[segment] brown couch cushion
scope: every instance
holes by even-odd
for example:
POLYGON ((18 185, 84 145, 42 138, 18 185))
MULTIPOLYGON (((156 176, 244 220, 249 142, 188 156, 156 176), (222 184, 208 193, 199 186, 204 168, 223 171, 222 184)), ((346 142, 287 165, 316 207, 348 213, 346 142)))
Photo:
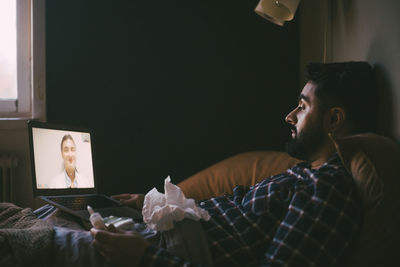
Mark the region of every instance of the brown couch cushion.
POLYGON ((373 134, 362 134, 335 140, 336 146, 340 156, 346 167, 352 174, 358 186, 365 212, 364 225, 360 238, 360 243, 358 248, 352 259, 352 266, 392 266, 393 262, 398 262, 397 255, 400 251, 399 247, 400 209, 400 146, 387 138, 373 134))
POLYGON ((206 199, 215 196, 222 195, 226 193, 231 194, 235 186, 240 185, 253 185, 265 178, 283 172, 300 161, 291 157, 287 154, 283 152, 269 151, 256 151, 239 154, 217 163, 206 169, 186 179, 178 184, 186 196, 197 200, 206 199))

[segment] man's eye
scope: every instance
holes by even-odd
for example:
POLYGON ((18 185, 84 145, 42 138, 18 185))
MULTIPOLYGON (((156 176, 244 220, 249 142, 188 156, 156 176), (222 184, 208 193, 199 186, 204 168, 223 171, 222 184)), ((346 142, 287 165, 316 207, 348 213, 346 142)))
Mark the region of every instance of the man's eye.
POLYGON ((296 108, 299 110, 304 110, 305 106, 304 108, 304 105, 300 105, 296 108))

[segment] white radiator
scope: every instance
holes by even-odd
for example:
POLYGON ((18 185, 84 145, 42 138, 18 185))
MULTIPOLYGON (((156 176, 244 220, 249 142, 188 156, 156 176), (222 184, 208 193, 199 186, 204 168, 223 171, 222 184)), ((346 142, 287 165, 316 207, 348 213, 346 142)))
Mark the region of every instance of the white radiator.
POLYGON ((16 157, 9 155, 0 155, 0 202, 11 202, 14 200, 14 196, 12 194, 12 190, 13 178, 15 170, 18 164, 18 161, 16 157))

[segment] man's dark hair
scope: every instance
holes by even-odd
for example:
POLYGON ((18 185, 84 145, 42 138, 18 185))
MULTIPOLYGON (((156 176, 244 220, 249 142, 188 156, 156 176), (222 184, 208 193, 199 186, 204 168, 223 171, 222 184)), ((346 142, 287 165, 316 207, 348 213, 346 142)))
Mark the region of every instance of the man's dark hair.
POLYGON ((316 85, 315 94, 318 98, 320 102, 320 107, 325 110, 334 107, 342 107, 346 113, 346 121, 350 124, 352 133, 372 132, 376 131, 378 114, 378 92, 374 72, 370 64, 366 62, 343 62, 339 63, 330 63, 326 64, 318 63, 311 63, 306 66, 305 80, 310 81, 316 85))

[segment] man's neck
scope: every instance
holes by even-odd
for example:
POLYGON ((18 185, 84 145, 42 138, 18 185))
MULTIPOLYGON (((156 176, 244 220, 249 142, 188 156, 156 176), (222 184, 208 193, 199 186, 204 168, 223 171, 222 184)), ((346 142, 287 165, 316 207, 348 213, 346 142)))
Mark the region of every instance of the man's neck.
POLYGON ((73 170, 66 170, 66 172, 72 183, 74 181, 75 177, 75 169, 73 170))
POLYGON ((326 143, 326 145, 321 148, 313 157, 313 159, 311 159, 311 165, 312 169, 317 169, 327 162, 330 157, 336 152, 336 149, 332 141, 330 140, 329 139, 326 143))

